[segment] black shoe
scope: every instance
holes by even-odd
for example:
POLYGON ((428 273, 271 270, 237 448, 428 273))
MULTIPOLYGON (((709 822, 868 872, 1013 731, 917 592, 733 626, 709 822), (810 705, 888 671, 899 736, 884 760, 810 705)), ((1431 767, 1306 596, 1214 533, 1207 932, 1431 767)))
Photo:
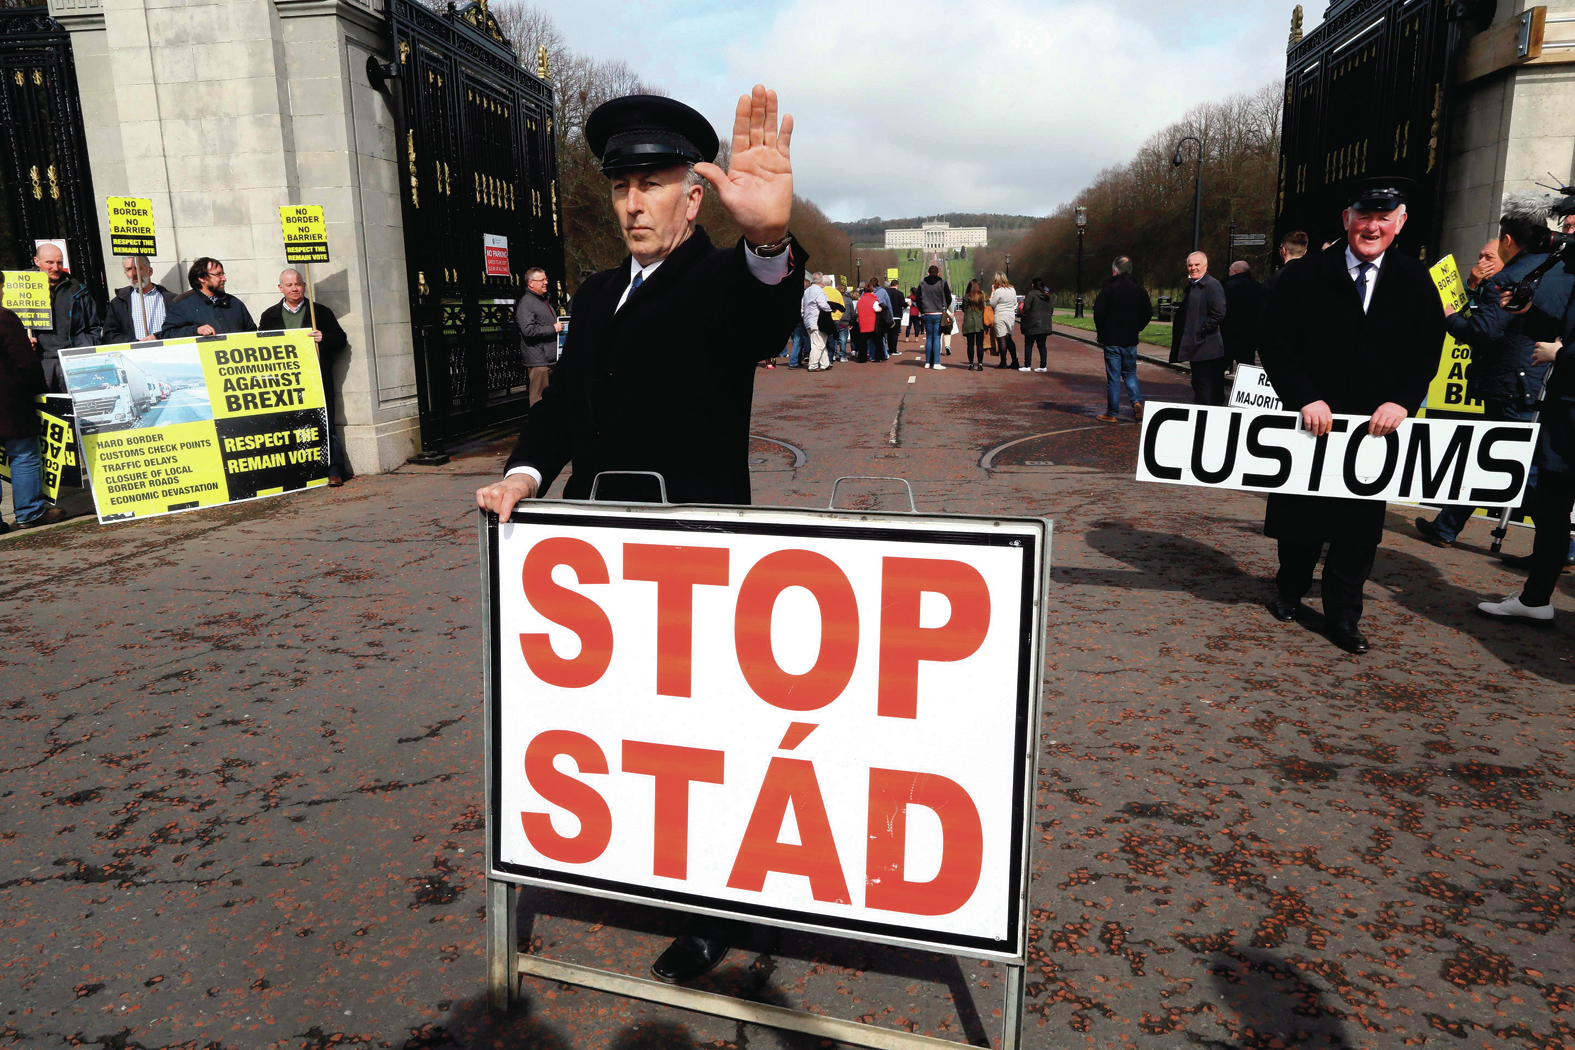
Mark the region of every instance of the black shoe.
POLYGON ((1419 516, 1415 521, 1415 526, 1424 539, 1431 544, 1438 547, 1454 547, 1454 540, 1444 538, 1440 533, 1435 523, 1419 516))
POLYGON ((1365 637, 1361 634, 1355 621, 1333 623, 1329 628, 1328 636, 1336 645, 1348 652, 1355 654, 1366 654, 1370 648, 1369 644, 1365 637))
POLYGON ((51 524, 66 520, 67 515, 59 506, 48 507, 43 513, 29 520, 17 522, 17 528, 28 529, 51 524))
POLYGON ((1295 621, 1301 609, 1300 602, 1277 597, 1266 606, 1276 620, 1282 622, 1291 622, 1295 621))
POLYGON ((728 952, 728 945, 720 941, 686 934, 675 939, 672 943, 652 965, 651 972, 661 981, 672 984, 681 984, 697 978, 715 967, 728 952))

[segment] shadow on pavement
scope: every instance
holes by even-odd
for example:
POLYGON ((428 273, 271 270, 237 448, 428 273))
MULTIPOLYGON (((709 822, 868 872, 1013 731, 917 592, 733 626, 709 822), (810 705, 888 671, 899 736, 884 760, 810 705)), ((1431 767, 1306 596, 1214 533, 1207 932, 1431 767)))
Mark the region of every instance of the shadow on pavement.
POLYGON ((1342 1020, 1343 1012, 1324 1003, 1321 991, 1294 967, 1268 952, 1240 948, 1214 954, 1209 965, 1210 978, 1224 1006, 1217 1020, 1230 1031, 1231 1039, 1221 1040, 1189 1032, 1189 1041, 1198 1046, 1229 1050, 1284 1047, 1299 1050, 1329 1050, 1350 1047, 1342 1020))
POLYGON ((1187 537, 1138 529, 1120 521, 1095 521, 1083 539, 1095 551, 1132 566, 1137 572, 1098 569, 1056 568, 1054 580, 1082 585, 1144 590, 1182 591, 1202 600, 1226 604, 1261 603, 1270 597, 1271 584, 1243 571, 1232 557, 1210 545, 1187 537))

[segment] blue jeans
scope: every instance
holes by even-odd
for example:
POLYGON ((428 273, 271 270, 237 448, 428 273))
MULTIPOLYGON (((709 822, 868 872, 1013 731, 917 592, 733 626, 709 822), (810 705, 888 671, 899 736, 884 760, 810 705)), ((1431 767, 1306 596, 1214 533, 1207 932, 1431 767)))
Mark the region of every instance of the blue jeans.
POLYGON ((803 363, 808 351, 808 332, 804 325, 800 324, 795 329, 793 335, 793 346, 789 362, 790 367, 800 367, 803 363))
POLYGON ((37 436, 3 438, 6 456, 10 466, 13 489, 13 499, 16 521, 20 523, 33 520, 43 514, 47 508, 42 494, 41 463, 37 436))
POLYGON ((925 345, 926 363, 932 365, 939 364, 941 345, 940 331, 941 327, 942 315, 938 314, 923 314, 922 319, 925 331, 925 345))
POLYGON ((1119 411, 1121 389, 1124 383, 1130 402, 1134 405, 1142 401, 1136 371, 1136 345, 1129 347, 1105 346, 1104 353, 1107 377, 1107 415, 1116 416, 1119 411))

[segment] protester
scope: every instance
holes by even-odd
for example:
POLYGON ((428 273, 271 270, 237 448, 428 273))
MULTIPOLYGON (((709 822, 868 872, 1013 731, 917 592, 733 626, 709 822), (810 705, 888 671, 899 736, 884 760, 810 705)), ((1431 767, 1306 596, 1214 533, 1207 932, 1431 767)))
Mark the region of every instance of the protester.
POLYGON ((342 486, 347 467, 345 454, 334 424, 334 393, 332 387, 332 362, 348 343, 347 337, 332 310, 321 302, 309 301, 305 293, 305 284, 300 272, 292 267, 282 271, 279 278, 280 302, 264 310, 259 321, 259 328, 263 331, 309 329, 311 337, 317 345, 319 365, 324 391, 325 412, 329 439, 329 465, 328 480, 330 487, 342 486))
POLYGON ((1136 373, 1137 349, 1140 334, 1154 314, 1152 301, 1144 288, 1132 276, 1132 260, 1125 255, 1114 258, 1110 278, 1095 299, 1093 309, 1097 340, 1103 346, 1107 380, 1107 404, 1105 413, 1097 417, 1101 422, 1118 422, 1121 390, 1125 386, 1134 419, 1141 421, 1143 413, 1143 402, 1136 373))
POLYGON ((1024 338, 1024 364, 1019 370, 1023 372, 1033 371, 1043 373, 1048 371, 1046 341, 1053 332, 1054 302, 1042 278, 1035 277, 1021 307, 1020 327, 1024 338), (1033 369, 1033 354, 1036 344, 1040 355, 1040 367, 1033 369))
POLYGON ((1480 251, 1478 259, 1466 277, 1465 282, 1468 292, 1475 292, 1482 288, 1485 281, 1503 269, 1504 262, 1499 255, 1499 240, 1495 239, 1486 243, 1480 251))
POLYGON ((925 334, 925 368, 945 369, 940 363, 942 316, 951 312, 952 293, 948 283, 940 275, 940 266, 932 264, 919 286, 916 308, 920 311, 925 334))
POLYGON ((891 304, 891 323, 886 332, 886 349, 889 356, 896 356, 898 352, 898 343, 901 332, 904 316, 907 310, 907 300, 896 280, 890 280, 887 287, 888 297, 891 304))
POLYGON ((846 357, 846 348, 848 327, 847 320, 847 301, 842 292, 835 286, 834 275, 826 274, 823 281, 824 293, 829 303, 835 325, 835 334, 829 345, 829 356, 833 363, 843 361, 846 357))
POLYGON ((1226 301, 1223 287, 1208 272, 1208 258, 1203 252, 1193 252, 1186 260, 1189 282, 1184 292, 1173 323, 1171 361, 1190 363, 1195 403, 1202 405, 1224 405, 1226 397, 1224 379, 1226 361, 1223 341, 1219 329, 1226 315, 1226 301))
MULTIPOLYGON (((588 279, 579 290, 564 355, 540 405, 529 413, 501 482, 477 490, 477 504, 507 521, 517 502, 538 495, 572 461, 565 497, 586 500, 598 472, 653 471, 664 477, 668 499, 676 503, 749 504, 749 424, 755 363, 773 355, 795 325, 806 255, 788 231, 792 207, 791 116, 783 115, 779 132, 777 95, 757 84, 737 107, 728 172, 711 163, 720 148, 716 133, 699 112, 671 98, 638 94, 610 100, 592 112, 583 131, 610 182, 612 205, 631 256, 626 263, 588 279), (736 246, 718 249, 695 222, 708 184, 743 235, 736 246), (649 361, 688 361, 684 382, 668 384, 654 397, 649 361)), ((695 919, 688 933, 676 939, 651 967, 657 979, 684 982, 710 970, 728 952, 724 925, 695 919)), ((616 478, 600 490, 610 499, 630 498, 616 478)))
MULTIPOLYGON (((38 352, 15 313, 0 306, 0 440, 10 467, 14 515, 18 527, 27 528, 62 520, 67 516, 59 508, 47 506, 43 497, 39 434, 39 419, 33 397, 45 391, 45 379, 38 352)), ((0 535, 10 531, 10 527, 0 520, 0 535)), ((4 290, 4 273, 0 270, 0 295, 4 290)))
POLYGON ((997 369, 1018 368, 1017 350, 1012 332, 1016 322, 1017 296, 1006 275, 998 272, 994 275, 989 303, 993 311, 993 328, 1000 359, 997 369))
POLYGON ((1250 264, 1244 260, 1237 260, 1231 264, 1223 289, 1225 297, 1225 314, 1219 328, 1224 348, 1224 358, 1230 367, 1242 364, 1256 364, 1261 328, 1261 315, 1266 299, 1263 287, 1250 273, 1250 264))
MULTIPOLYGON (((804 366, 809 347, 808 332, 804 324, 800 323, 794 328, 792 335, 792 343, 788 365, 789 369, 797 369, 804 366)), ((808 292, 809 280, 807 276, 804 281, 804 295, 808 292)))
POLYGON ((808 371, 815 372, 827 370, 831 367, 827 352, 827 326, 835 331, 829 302, 822 286, 823 275, 814 272, 804 291, 800 303, 802 326, 807 332, 809 350, 808 359, 808 371))
MULTIPOLYGON (((1305 429, 1317 438, 1331 432, 1333 412, 1369 416, 1368 433, 1376 438, 1391 434, 1421 403, 1436 369, 1444 327, 1437 293, 1425 266, 1404 252, 1389 250, 1406 221, 1404 179, 1365 181, 1346 198, 1352 202, 1342 215, 1347 240, 1285 270, 1269 299, 1262 355, 1269 379, 1286 409, 1300 412, 1305 429)), ((1329 547, 1322 579, 1323 612, 1331 641, 1351 653, 1366 653, 1370 645, 1358 628, 1363 610, 1362 591, 1383 534, 1385 503, 1379 500, 1269 494, 1264 532, 1278 543, 1277 596, 1268 607, 1275 618, 1286 623, 1296 618, 1325 544, 1329 547)))
POLYGON ((117 290, 110 300, 104 319, 102 339, 105 344, 126 343, 157 338, 175 294, 152 281, 152 267, 145 255, 123 258, 122 269, 130 284, 117 290))
POLYGON ((883 360, 884 354, 880 347, 879 335, 881 319, 881 311, 885 309, 876 293, 873 277, 864 283, 862 292, 856 304, 858 330, 856 344, 856 360, 861 363, 883 360))
POLYGON ((968 367, 972 371, 982 371, 984 366, 984 311, 986 307, 986 300, 979 280, 973 279, 968 284, 961 302, 962 320, 960 329, 965 339, 968 367))
POLYGON ((558 335, 564 327, 547 299, 549 283, 545 269, 537 267, 526 271, 526 292, 518 302, 514 321, 520 333, 523 363, 527 369, 528 383, 528 403, 532 408, 539 402, 550 381, 552 371, 558 358, 558 335))
POLYGON ((190 290, 175 299, 169 306, 164 325, 158 333, 161 339, 185 336, 203 336, 251 331, 257 328, 245 304, 225 291, 227 277, 221 260, 202 256, 193 262, 188 274, 190 290))
POLYGON ((65 271, 60 246, 46 242, 37 246, 33 259, 35 268, 46 275, 50 290, 53 328, 32 331, 31 337, 40 357, 47 389, 51 392, 64 392, 66 388, 59 358, 59 351, 67 348, 97 345, 102 342, 102 326, 99 308, 86 285, 65 271))
POLYGON ((923 327, 922 316, 918 307, 919 288, 916 284, 910 290, 908 297, 910 308, 907 315, 906 337, 911 338, 923 338, 923 327))
MULTIPOLYGON (((1466 398, 1483 402, 1483 421, 1528 421, 1533 418, 1547 366, 1535 361, 1535 343, 1553 341, 1562 333, 1563 313, 1571 292, 1572 279, 1558 262, 1543 276, 1529 310, 1513 315, 1499 302, 1504 288, 1515 284, 1548 259, 1547 238, 1550 198, 1535 192, 1507 196, 1499 224, 1500 236, 1496 254, 1503 269, 1480 283, 1481 295, 1469 314, 1457 313, 1448 303, 1444 307, 1446 332, 1473 350, 1467 372, 1466 398)), ((1475 506, 1447 506, 1432 520, 1418 516, 1413 523, 1424 539, 1436 546, 1451 547, 1475 510, 1475 506)), ((1528 485, 1527 503, 1532 503, 1539 473, 1534 465, 1528 485)))

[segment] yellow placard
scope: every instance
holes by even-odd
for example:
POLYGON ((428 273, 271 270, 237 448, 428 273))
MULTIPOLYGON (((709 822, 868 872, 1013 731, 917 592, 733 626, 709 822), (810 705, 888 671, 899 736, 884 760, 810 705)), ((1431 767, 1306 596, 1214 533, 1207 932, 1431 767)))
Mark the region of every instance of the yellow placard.
MULTIPOLYGON (((1419 416, 1460 415, 1483 415, 1484 407, 1482 400, 1467 400, 1465 370, 1472 360, 1471 347, 1445 334, 1438 370, 1430 384, 1424 409, 1419 416)), ((1469 313, 1469 300, 1465 286, 1452 255, 1447 255, 1429 270, 1443 303, 1460 313, 1469 313)))
POLYGON ((328 423, 315 344, 303 328, 264 337, 251 333, 65 350, 60 358, 74 404, 85 462, 101 521, 129 520, 326 485, 328 462, 328 423))
POLYGON ((131 197, 111 196, 106 198, 106 208, 110 233, 111 253, 116 256, 144 255, 151 256, 157 254, 152 203, 150 199, 131 197))
POLYGON ((315 205, 289 205, 280 207, 280 218, 287 262, 294 264, 323 263, 330 261, 323 207, 315 205))
POLYGON ((900 270, 897 268, 888 268, 886 272, 887 278, 890 281, 894 281, 898 279, 900 270))
POLYGON ((25 328, 40 330, 53 329, 52 304, 47 274, 34 270, 20 271, 4 271, 4 290, 0 300, 0 306, 15 313, 25 328))

